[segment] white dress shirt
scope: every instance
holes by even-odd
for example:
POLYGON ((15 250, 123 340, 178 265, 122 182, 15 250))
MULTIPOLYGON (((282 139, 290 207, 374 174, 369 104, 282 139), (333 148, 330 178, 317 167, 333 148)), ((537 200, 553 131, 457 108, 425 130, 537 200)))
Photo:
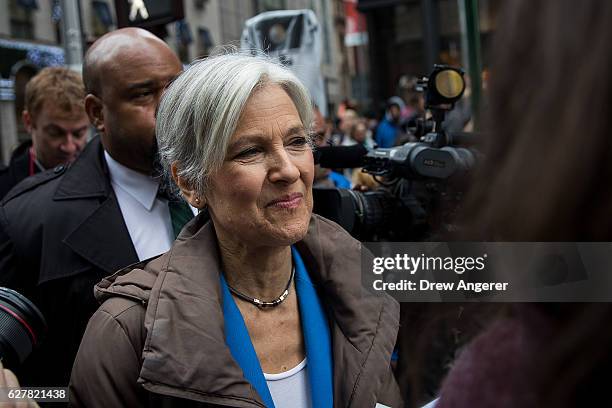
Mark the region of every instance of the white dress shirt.
POLYGON ((167 201, 157 197, 159 181, 128 168, 117 162, 105 151, 105 157, 108 167, 112 186, 133 244, 139 259, 144 260, 163 253, 169 250, 174 240, 174 234, 171 222, 167 201))

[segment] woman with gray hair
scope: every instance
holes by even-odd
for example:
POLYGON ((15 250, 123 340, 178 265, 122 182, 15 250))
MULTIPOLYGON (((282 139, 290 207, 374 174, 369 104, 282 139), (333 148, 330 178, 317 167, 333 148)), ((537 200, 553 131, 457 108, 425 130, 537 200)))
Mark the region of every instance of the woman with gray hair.
POLYGON ((290 71, 262 57, 227 54, 195 62, 168 87, 159 105, 156 130, 161 158, 185 198, 193 206, 210 213, 210 222, 201 214, 185 227, 169 252, 155 259, 120 271, 95 286, 96 298, 103 304, 90 320, 73 369, 70 393, 72 406, 131 406, 346 407, 403 406, 389 362, 398 328, 399 306, 387 296, 374 296, 361 288, 361 245, 337 225, 312 213, 313 158, 309 133, 313 115, 307 90, 290 71))

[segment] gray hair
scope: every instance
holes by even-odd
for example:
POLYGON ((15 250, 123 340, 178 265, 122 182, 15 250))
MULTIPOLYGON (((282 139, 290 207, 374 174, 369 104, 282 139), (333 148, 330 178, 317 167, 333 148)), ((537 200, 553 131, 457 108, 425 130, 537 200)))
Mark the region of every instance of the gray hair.
POLYGON ((232 53, 213 56, 194 62, 172 82, 163 95, 158 108, 156 122, 156 136, 162 165, 168 173, 172 163, 177 163, 177 173, 199 196, 203 195, 210 175, 221 167, 224 161, 229 142, 237 127, 241 115, 250 96, 263 86, 272 84, 282 87, 293 101, 303 124, 309 136, 313 118, 311 101, 308 91, 292 72, 265 56, 254 56, 238 53, 232 53))

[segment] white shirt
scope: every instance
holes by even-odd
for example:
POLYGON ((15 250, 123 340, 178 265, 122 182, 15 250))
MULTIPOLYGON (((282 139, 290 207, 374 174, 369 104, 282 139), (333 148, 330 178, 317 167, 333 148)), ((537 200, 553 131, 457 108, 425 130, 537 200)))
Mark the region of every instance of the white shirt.
POLYGON ((312 408, 310 385, 307 373, 307 362, 306 358, 295 367, 285 372, 274 374, 270 374, 264 373, 267 385, 276 408, 312 408))
POLYGON ((157 197, 159 181, 124 166, 116 161, 105 151, 104 155, 108 166, 112 186, 133 244, 139 259, 144 260, 163 253, 169 250, 174 240, 174 234, 171 222, 167 201, 157 197))

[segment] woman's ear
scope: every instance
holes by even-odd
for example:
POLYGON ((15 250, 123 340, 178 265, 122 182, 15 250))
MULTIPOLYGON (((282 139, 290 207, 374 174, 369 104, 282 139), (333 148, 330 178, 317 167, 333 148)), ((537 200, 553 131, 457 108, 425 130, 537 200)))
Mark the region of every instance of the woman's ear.
POLYGON ((187 201, 192 206, 201 210, 205 207, 205 200, 199 197, 195 190, 183 178, 178 175, 178 166, 177 162, 171 163, 171 174, 174 181, 181 191, 182 194, 187 201))

